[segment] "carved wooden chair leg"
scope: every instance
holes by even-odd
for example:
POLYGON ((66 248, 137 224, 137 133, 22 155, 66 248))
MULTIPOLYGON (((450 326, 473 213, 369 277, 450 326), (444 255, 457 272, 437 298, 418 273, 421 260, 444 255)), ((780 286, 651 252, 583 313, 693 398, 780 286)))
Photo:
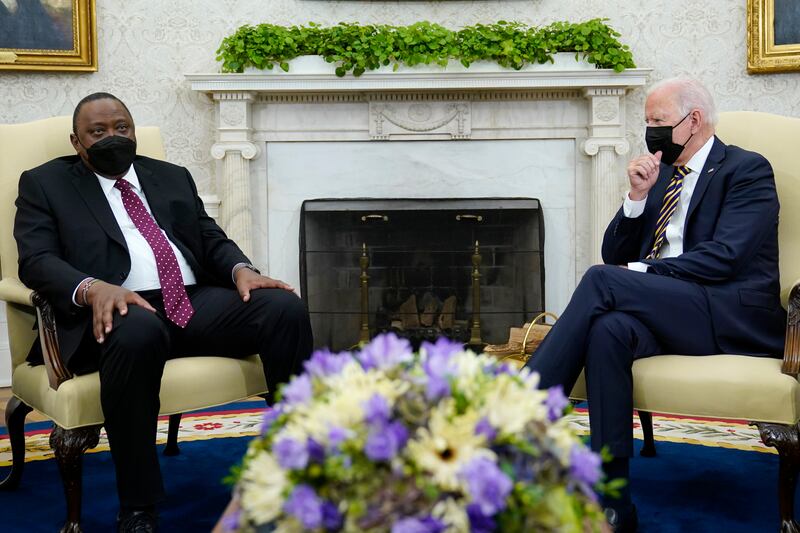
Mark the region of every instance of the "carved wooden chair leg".
POLYGON ((54 452, 62 479, 67 505, 67 519, 60 533, 81 533, 80 525, 82 496, 82 459, 85 451, 96 446, 99 440, 100 426, 92 426, 68 430, 55 426, 50 436, 50 445, 54 452))
POLYGON ((638 413, 643 433, 643 445, 639 455, 645 457, 652 457, 656 456, 652 420, 652 413, 639 410, 638 413))
POLYGON ((800 533, 800 527, 794 519, 794 503, 795 493, 800 467, 800 432, 797 425, 790 426, 781 424, 755 422, 765 445, 775 447, 779 454, 779 483, 778 492, 781 520, 780 533, 800 533))
POLYGON ((267 407, 270 407, 274 405, 275 401, 274 396, 271 391, 264 394, 260 395, 265 401, 267 407))
POLYGON ((25 404, 13 395, 9 400, 6 408, 5 419, 8 430, 12 452, 12 463, 11 470, 7 477, 0 484, 0 490, 13 490, 18 486, 24 469, 25 448, 24 425, 25 418, 33 409, 25 404))
POLYGON ((168 437, 166 445, 163 451, 163 456, 175 456, 179 454, 180 450, 178 444, 178 435, 182 413, 178 413, 169 416, 168 437))

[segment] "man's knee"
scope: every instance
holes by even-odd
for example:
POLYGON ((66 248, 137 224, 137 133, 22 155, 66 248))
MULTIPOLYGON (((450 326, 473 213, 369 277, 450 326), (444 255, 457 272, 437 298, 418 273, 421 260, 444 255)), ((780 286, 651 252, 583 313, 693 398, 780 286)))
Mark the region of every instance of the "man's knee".
MULTIPOLYGON (((617 347, 621 345, 630 345, 635 332, 634 318, 627 314, 622 312, 613 311, 601 314, 592 323, 587 341, 587 365, 594 354, 605 352, 604 350, 591 349, 606 345, 617 347)), ((601 357, 615 356, 628 357, 628 350, 611 349, 608 353, 604 353, 601 357)))
POLYGON ((294 293, 281 289, 262 289, 251 292, 251 303, 262 307, 264 316, 270 315, 280 317, 280 320, 288 324, 309 322, 308 311, 305 302, 294 293))
POLYGON ((136 356, 145 357, 154 355, 164 359, 169 347, 169 334, 168 327, 160 317, 154 313, 136 305, 129 305, 127 314, 123 316, 115 313, 112 331, 108 334, 106 342, 117 349, 129 353, 142 354, 136 356))

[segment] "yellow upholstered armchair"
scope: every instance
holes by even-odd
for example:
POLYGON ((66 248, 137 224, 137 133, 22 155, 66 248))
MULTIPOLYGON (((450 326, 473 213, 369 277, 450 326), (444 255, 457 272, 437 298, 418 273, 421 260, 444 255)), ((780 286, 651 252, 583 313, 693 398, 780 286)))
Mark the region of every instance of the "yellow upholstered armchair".
MULTIPOLYGON (((7 402, 6 421, 11 442, 13 463, 9 474, 0 484, 0 490, 13 489, 19 484, 24 466, 24 419, 33 408, 54 421, 54 427, 49 441, 59 466, 67 501, 67 517, 63 531, 80 532, 82 453, 97 445, 103 418, 100 402, 100 382, 98 372, 74 377, 62 363, 55 334, 56 325, 47 302, 19 281, 17 249, 12 233, 18 182, 21 173, 53 158, 74 153, 68 139, 71 128, 71 117, 58 117, 24 124, 0 125, 0 267, 2 271, 0 282, 0 299, 6 302, 9 341, 12 360, 12 398, 7 402), (45 355, 46 365, 31 366, 25 359, 37 332, 33 327, 38 315, 38 331, 45 355)), ((160 395, 162 415, 170 415, 166 455, 178 454, 177 439, 181 413, 223 404, 267 393, 267 386, 259 357, 254 355, 243 359, 220 357, 191 357, 168 360, 164 370, 160 395)), ((159 129, 152 127, 137 128, 138 153, 163 160, 164 154, 159 129)))
MULTIPOLYGON (((668 414, 742 420, 757 425, 765 444, 777 448, 779 455, 779 504, 782 532, 800 532, 800 528, 794 519, 794 497, 800 462, 800 385, 797 378, 800 367, 800 210, 800 168, 795 151, 800 134, 800 119, 755 112, 728 112, 721 114, 716 133, 723 142, 758 152, 767 158, 773 167, 781 209, 779 224, 780 270, 783 306, 788 310, 784 359, 723 354, 702 357, 674 355, 665 355, 637 360, 633 364, 634 406, 639 412, 644 435, 643 456, 655 456, 651 412, 668 414)), ((577 399, 586 399, 584 382, 581 378, 570 395, 577 399)))

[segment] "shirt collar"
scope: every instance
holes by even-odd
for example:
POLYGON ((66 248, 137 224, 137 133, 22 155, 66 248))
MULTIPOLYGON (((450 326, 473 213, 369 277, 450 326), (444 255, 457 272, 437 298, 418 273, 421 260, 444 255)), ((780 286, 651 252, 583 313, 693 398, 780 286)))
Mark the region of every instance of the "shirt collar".
POLYGON ((691 172, 700 173, 705 165, 707 159, 713 146, 715 137, 712 135, 707 141, 692 157, 685 166, 689 168, 691 172))
MULTIPOLYGON (((140 191, 141 187, 134 167, 133 164, 123 178, 130 183, 133 189, 140 191)), ((115 180, 109 179, 95 173, 96 176, 105 195, 108 196, 114 188, 115 180)))

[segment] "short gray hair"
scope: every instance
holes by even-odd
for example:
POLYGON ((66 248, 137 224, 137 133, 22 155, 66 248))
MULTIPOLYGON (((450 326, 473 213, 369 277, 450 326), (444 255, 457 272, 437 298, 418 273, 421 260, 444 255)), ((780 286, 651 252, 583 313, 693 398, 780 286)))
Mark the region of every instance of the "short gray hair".
POLYGON ((675 96, 679 112, 682 116, 687 114, 694 109, 699 109, 703 112, 705 123, 716 126, 718 119, 717 112, 713 97, 708 89, 699 81, 695 79, 687 77, 675 77, 662 80, 651 86, 647 92, 647 96, 658 90, 670 87, 675 89, 675 96))

